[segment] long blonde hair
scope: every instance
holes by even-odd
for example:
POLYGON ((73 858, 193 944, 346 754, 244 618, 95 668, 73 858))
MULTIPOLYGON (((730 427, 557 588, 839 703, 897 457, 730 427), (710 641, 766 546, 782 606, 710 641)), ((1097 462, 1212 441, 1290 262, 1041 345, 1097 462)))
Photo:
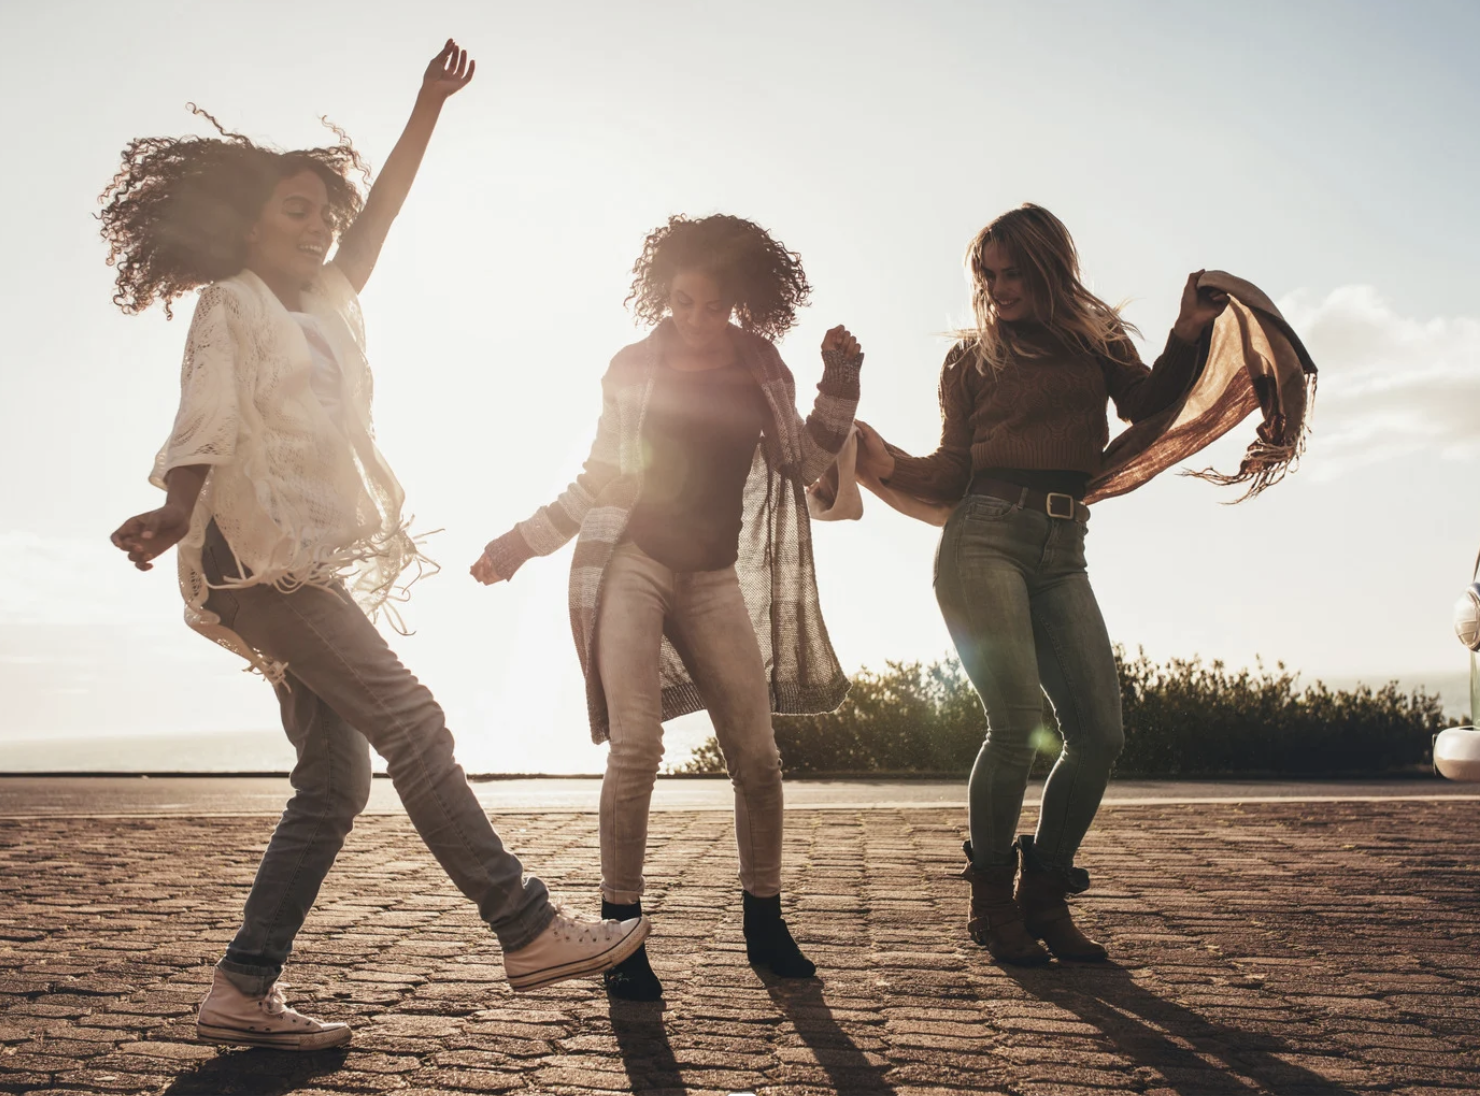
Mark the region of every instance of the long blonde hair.
POLYGON ((996 218, 978 233, 968 248, 965 260, 972 282, 972 304, 975 326, 956 333, 975 358, 978 370, 997 372, 1015 359, 1042 357, 1045 349, 1026 340, 999 319, 987 288, 983 254, 989 244, 997 244, 1022 273, 1041 322, 1055 336, 1098 356, 1122 359, 1134 352, 1127 337, 1137 329, 1122 319, 1118 308, 1110 306, 1082 285, 1077 248, 1065 225, 1042 206, 1027 203, 996 218))

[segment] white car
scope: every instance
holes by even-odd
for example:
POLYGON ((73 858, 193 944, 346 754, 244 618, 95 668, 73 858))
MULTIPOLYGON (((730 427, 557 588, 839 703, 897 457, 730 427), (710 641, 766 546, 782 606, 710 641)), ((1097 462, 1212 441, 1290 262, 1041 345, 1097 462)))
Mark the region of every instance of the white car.
MULTIPOLYGON (((1448 728, 1435 736, 1433 747, 1433 765, 1440 774, 1450 779, 1465 781, 1480 781, 1480 730, 1473 726, 1448 728)), ((1476 657, 1480 650, 1480 581, 1474 581, 1465 591, 1454 607, 1454 625, 1457 636, 1470 652, 1470 710, 1472 722, 1480 717, 1480 666, 1476 657)), ((1480 579, 1480 560, 1478 560, 1473 578, 1480 579)))

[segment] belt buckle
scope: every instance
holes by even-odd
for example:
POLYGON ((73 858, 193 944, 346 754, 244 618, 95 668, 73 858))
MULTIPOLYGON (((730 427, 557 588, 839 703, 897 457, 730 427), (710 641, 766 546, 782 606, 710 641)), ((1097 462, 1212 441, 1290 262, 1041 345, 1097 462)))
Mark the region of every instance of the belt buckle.
POLYGON ((1075 501, 1072 495, 1065 493, 1048 492, 1046 502, 1046 512, 1050 517, 1064 519, 1073 519, 1075 515, 1075 501), (1060 512, 1055 509, 1055 499, 1063 501, 1064 512, 1060 512))

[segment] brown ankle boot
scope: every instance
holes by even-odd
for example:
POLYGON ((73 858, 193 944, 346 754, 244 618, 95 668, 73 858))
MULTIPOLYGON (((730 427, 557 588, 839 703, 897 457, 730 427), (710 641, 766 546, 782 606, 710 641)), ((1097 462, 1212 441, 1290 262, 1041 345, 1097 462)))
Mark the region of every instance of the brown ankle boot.
POLYGON ((972 861, 972 849, 969 840, 963 847, 969 862, 960 875, 972 885, 968 931, 973 941, 986 947, 997 962, 1019 965, 1041 965, 1051 960, 1048 952, 1025 930, 1022 913, 1013 895, 1013 883, 1017 865, 1013 863, 985 868, 977 868, 972 861))
POLYGON ((1044 941, 1055 956, 1062 960, 1085 962, 1103 961, 1108 958, 1108 951, 1103 945, 1089 938, 1074 924, 1066 898, 1071 889, 1069 883, 1045 869, 1036 856, 1032 837, 1024 835, 1019 840, 1022 868, 1016 895, 1023 916, 1025 932, 1044 941))

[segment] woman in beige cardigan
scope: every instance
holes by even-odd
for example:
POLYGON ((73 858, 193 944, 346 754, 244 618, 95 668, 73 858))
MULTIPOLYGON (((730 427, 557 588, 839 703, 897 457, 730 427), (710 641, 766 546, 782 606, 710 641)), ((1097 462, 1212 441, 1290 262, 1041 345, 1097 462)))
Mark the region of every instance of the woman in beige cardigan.
MULTIPOLYGON (((603 408, 584 473, 554 502, 490 543, 471 571, 484 584, 509 579, 531 556, 548 554, 578 536, 571 570, 570 613, 583 666, 593 739, 611 742, 599 809, 603 917, 639 917, 650 798, 663 753, 662 721, 707 707, 733 782, 744 930, 750 960, 783 977, 810 977, 816 969, 798 947, 781 915, 782 784, 771 713, 832 710, 848 688, 827 637, 817 600, 805 489, 832 464, 851 429, 863 353, 844 328, 830 330, 822 344, 823 373, 812 412, 804 422, 796 410, 796 384, 771 341, 791 328, 810 291, 799 258, 752 221, 718 214, 696 220, 678 216, 648 235, 628 300, 653 332, 617 354, 602 381, 603 408)), ((605 975, 610 995, 633 1000, 658 1000, 663 990, 644 949, 605 975)))

